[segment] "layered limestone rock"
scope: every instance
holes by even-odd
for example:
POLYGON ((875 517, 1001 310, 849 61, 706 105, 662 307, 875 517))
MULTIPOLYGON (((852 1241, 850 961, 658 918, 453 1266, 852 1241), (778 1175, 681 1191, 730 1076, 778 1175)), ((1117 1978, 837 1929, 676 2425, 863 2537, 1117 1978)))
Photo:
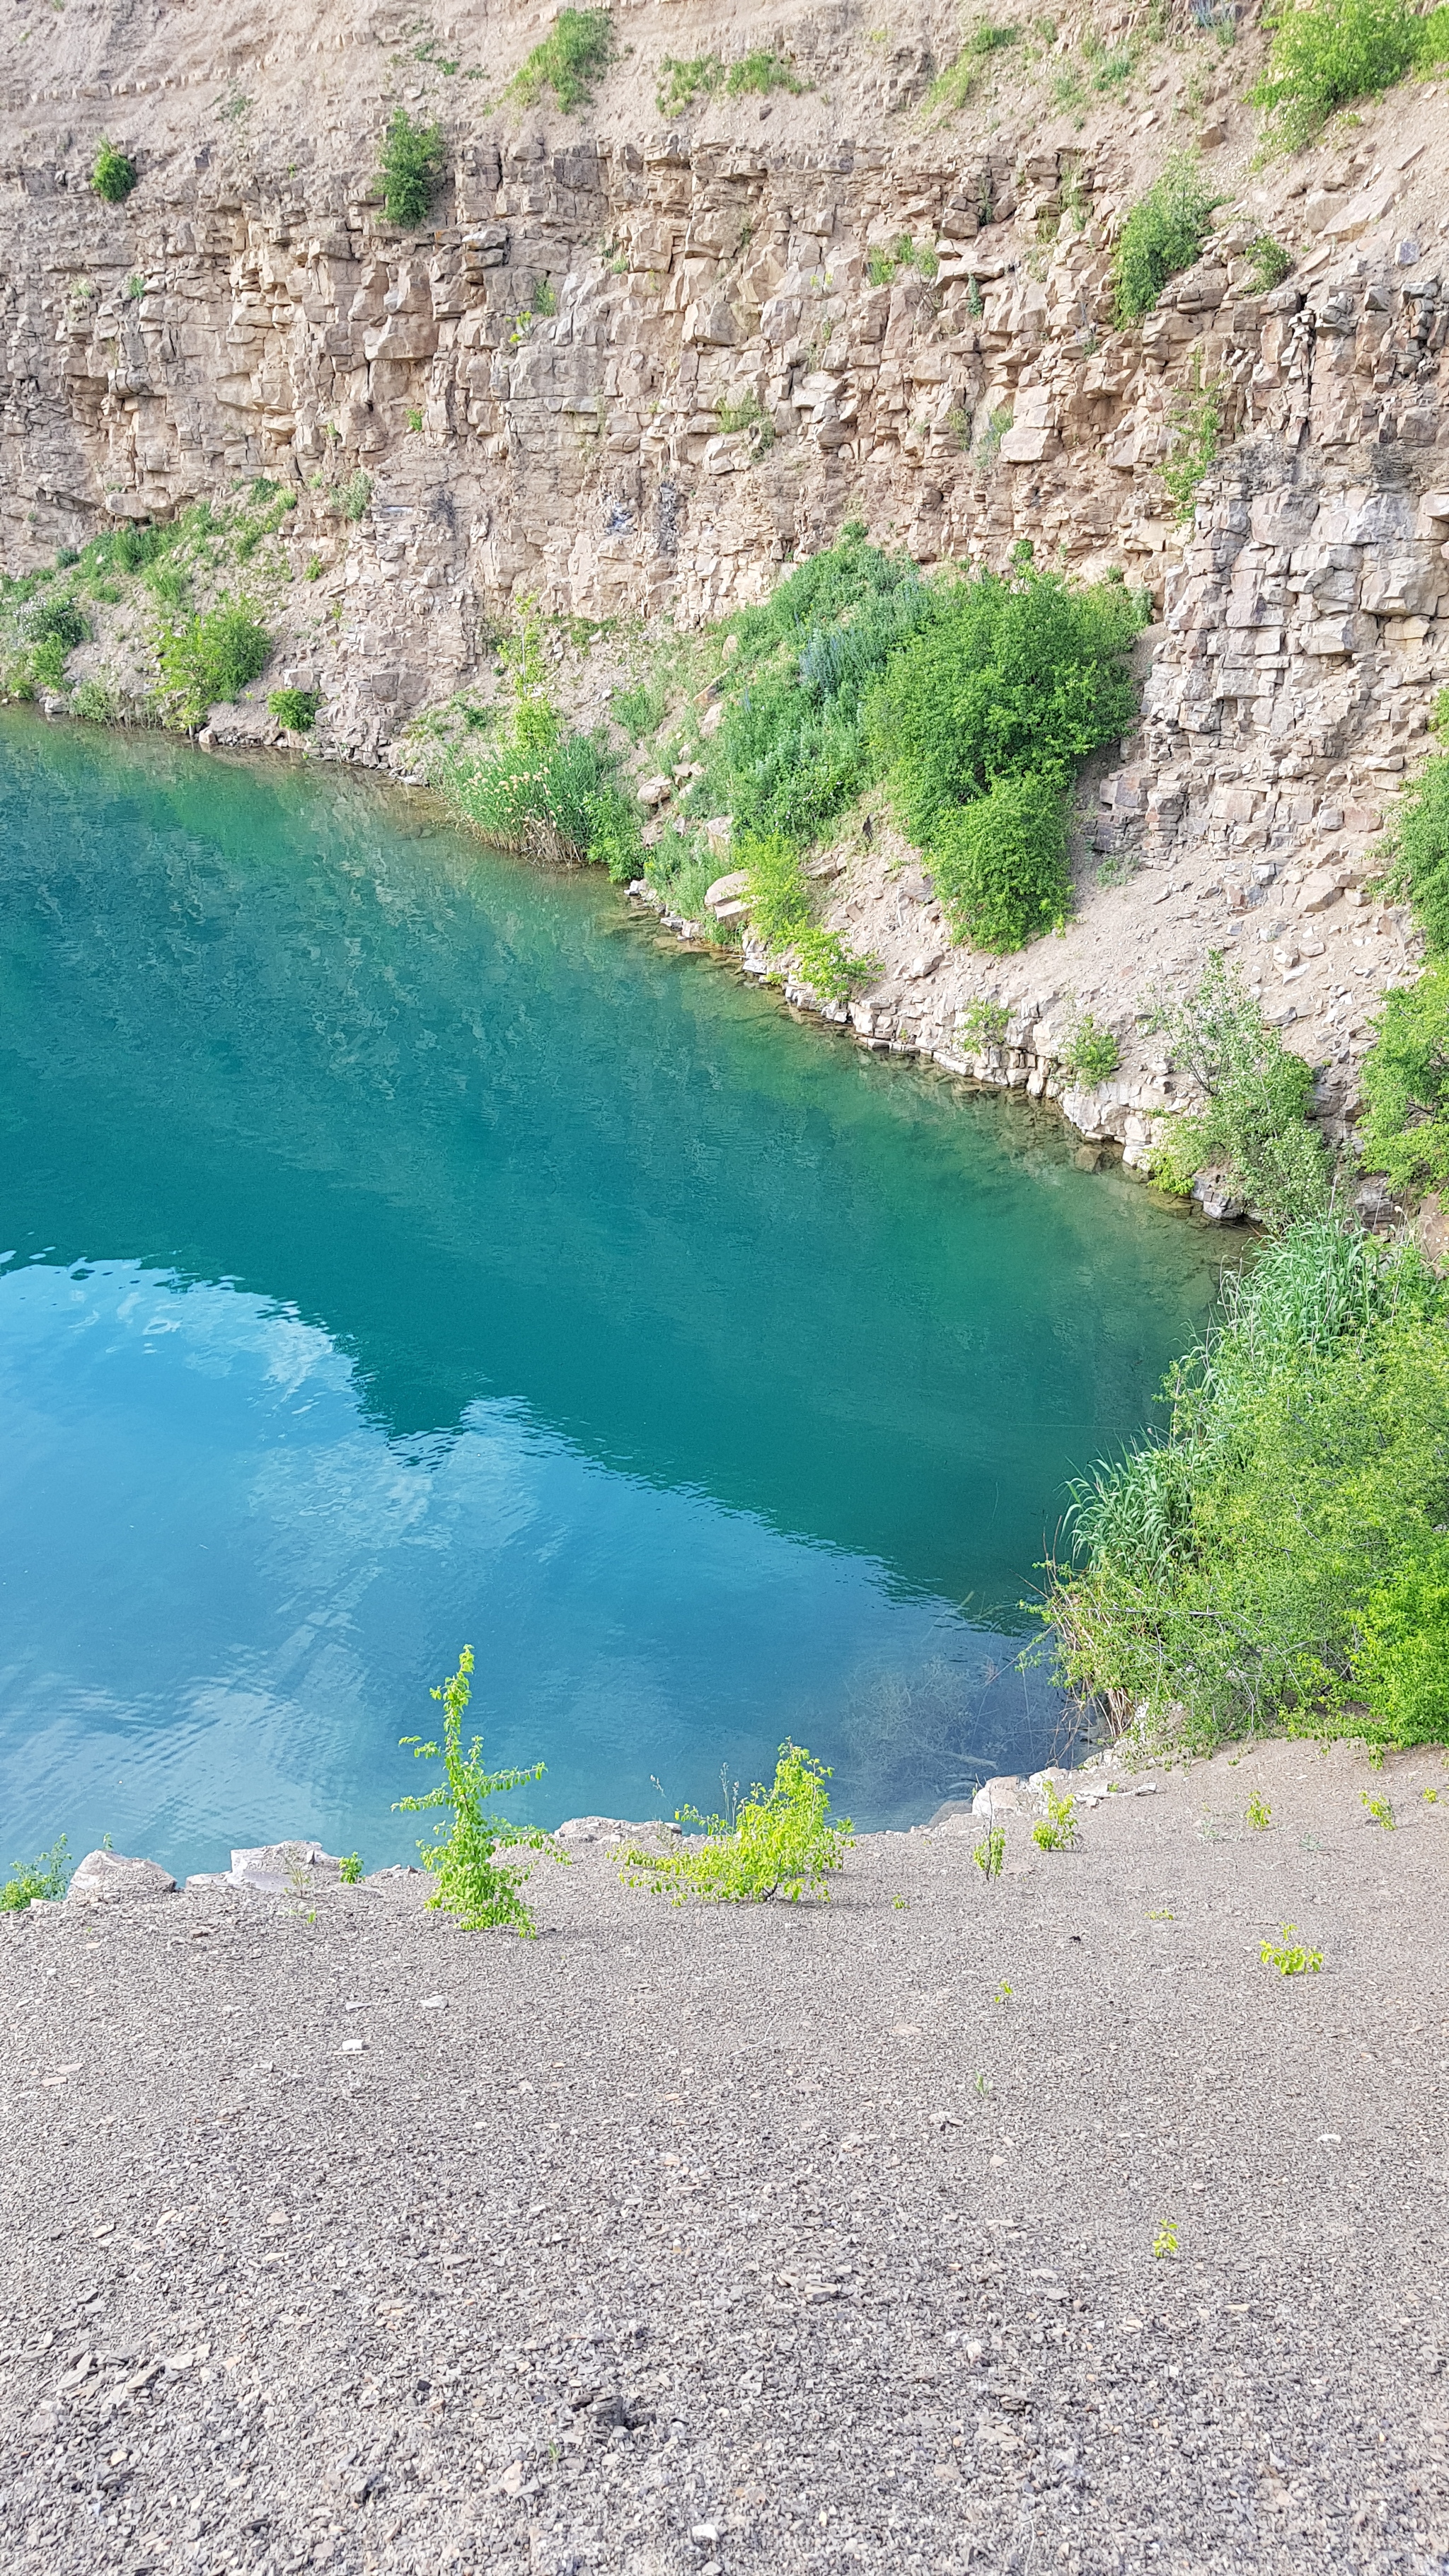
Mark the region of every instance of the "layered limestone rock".
MULTIPOLYGON (((761 594, 852 516, 923 564, 1006 560, 1020 542, 1086 576, 1120 570, 1154 602, 1141 731, 1103 776, 1078 851, 1079 916, 1068 935, 1003 966, 952 950, 927 886, 903 908, 890 833, 845 850, 829 913, 881 961, 880 979, 849 1015, 869 1043, 921 1050, 977 1077, 1059 1095, 1084 1132, 1138 1149, 1169 1098, 1136 1030, 1143 1006, 1231 938, 1293 1042, 1336 1069, 1328 1105, 1343 1108, 1375 995, 1414 964, 1402 917, 1358 900, 1387 795, 1423 746, 1432 694, 1449 676, 1449 418, 1442 386, 1449 321, 1449 133, 1432 90, 1396 91, 1349 137, 1255 175, 1241 90, 1254 48, 1145 47, 1132 104, 1054 114, 1045 73, 943 127, 912 113, 945 35, 926 18, 876 58, 845 20, 733 31, 787 48, 811 92, 660 124, 652 97, 659 49, 693 42, 646 10, 593 115, 460 114, 426 45, 386 57, 383 22, 297 18, 270 53, 199 6, 174 57, 158 25, 124 32, 73 5, 62 32, 34 24, 64 77, 36 84, 14 38, 3 190, 0 526, 11 572, 115 519, 158 518, 261 474, 297 494, 284 545, 294 571, 315 556, 320 581, 277 607, 275 677, 323 692, 320 749, 377 760, 418 707, 481 681, 501 619, 521 596, 577 619, 702 621, 761 594), (1131 332, 1113 322, 1112 241, 1167 152, 1197 137, 1225 200, 1203 254, 1131 332), (399 94, 448 113, 449 176, 425 233, 387 226, 373 176, 383 113, 399 94), (1060 1073, 1060 1009, 1088 1004, 1123 1037, 1123 1076, 1088 1097, 1060 1073), (1223 450, 1184 527, 1160 470, 1210 394, 1223 450), (135 149, 142 180, 122 209, 101 205, 85 176, 102 125, 135 149), (962 1049, 961 1009, 986 994, 1010 1006, 1011 1035, 986 1055, 962 1049), (1296 255, 1285 282, 1261 293, 1254 244, 1267 231, 1296 255)), ((458 23, 453 51, 509 70, 532 33, 515 19, 458 23)), ((275 735, 256 694, 213 725, 215 739, 275 735)), ((575 706, 594 721, 607 699, 586 656, 573 655, 575 706)), ((113 665, 127 639, 104 631, 88 657, 113 665)), ((1118 12, 1117 33, 1142 46, 1146 13, 1118 12)))

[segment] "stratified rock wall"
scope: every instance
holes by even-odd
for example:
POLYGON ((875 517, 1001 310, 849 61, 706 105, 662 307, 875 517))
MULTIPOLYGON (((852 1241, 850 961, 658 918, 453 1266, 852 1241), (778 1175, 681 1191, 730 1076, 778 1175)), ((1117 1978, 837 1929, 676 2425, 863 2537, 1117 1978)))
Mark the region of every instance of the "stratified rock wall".
MULTIPOLYGON (((323 748, 376 759, 411 712, 472 679, 511 600, 591 618, 704 620, 755 596, 853 516, 921 561, 1004 560, 1017 542, 1085 574, 1117 569, 1151 591, 1158 616, 1141 733, 1103 785, 1095 853, 1226 870, 1250 883, 1253 864, 1350 886, 1449 670, 1449 413, 1443 383, 1449 320, 1449 128, 1432 91, 1395 91, 1348 140, 1254 174, 1252 122, 1239 102, 1257 38, 1229 56, 1183 32, 1142 58, 1134 100, 1054 113, 1042 71, 995 110, 932 125, 914 110, 945 39, 927 16, 883 53, 847 13, 768 27, 745 16, 686 34, 640 13, 596 114, 450 116, 451 173, 425 234, 387 227, 371 173, 388 98, 421 96, 437 55, 377 52, 399 29, 300 17, 270 54, 199 6, 132 27, 76 0, 63 40, 31 13, 31 36, 71 47, 71 81, 11 92, 0 184, 0 527, 12 572, 113 517, 153 517, 262 473, 300 492, 289 534, 296 562, 318 545, 337 618, 325 652, 299 618, 282 639, 288 679, 324 687, 323 748), (1195 139, 1226 200, 1203 256, 1130 333, 1113 326, 1110 248, 1124 214, 1172 151, 1195 139), (652 95, 660 45, 784 44, 814 89, 661 127, 652 95), (1215 394, 1224 448, 1187 527, 1173 516, 1160 469, 1204 388, 1215 394), (140 187, 122 210, 101 205, 85 175, 101 125, 139 135, 140 187), (1256 292, 1252 243, 1268 231, 1296 254, 1285 283, 1256 292), (189 31, 167 70, 165 29, 189 31)), ((1287 1014, 1351 1041, 1311 942, 1287 935, 1277 972, 1306 980, 1287 1014)), ((535 33, 508 16, 474 25, 475 50, 507 70, 535 33)), ((886 942, 883 1012, 912 962, 886 942)), ((1374 955, 1375 989, 1403 967, 1402 940, 1374 955)), ((1107 29, 1132 44, 1143 28, 1123 10, 1107 29)))

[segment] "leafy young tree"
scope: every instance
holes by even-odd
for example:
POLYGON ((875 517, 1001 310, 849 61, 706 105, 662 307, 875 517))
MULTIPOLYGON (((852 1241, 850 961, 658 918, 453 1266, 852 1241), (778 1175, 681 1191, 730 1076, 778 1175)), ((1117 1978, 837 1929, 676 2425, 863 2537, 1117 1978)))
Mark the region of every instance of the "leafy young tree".
POLYGON ((395 1802, 399 1812, 450 1809, 452 1828, 437 1827, 434 1841, 419 1846, 424 1867, 438 1882, 429 1905, 451 1912, 465 1928, 505 1928, 532 1938, 537 1926, 519 1885, 531 1875, 531 1868, 497 1858, 500 1850, 540 1849, 565 1866, 567 1857, 541 1829, 522 1827, 485 1815, 486 1801, 541 1779, 545 1765, 489 1773, 482 1765, 482 1737, 475 1735, 467 1754, 462 1751, 461 1726, 470 1701, 474 1651, 465 1644, 456 1671, 429 1694, 444 1707, 443 1743, 402 1738, 418 1759, 442 1760, 445 1777, 428 1793, 395 1802))

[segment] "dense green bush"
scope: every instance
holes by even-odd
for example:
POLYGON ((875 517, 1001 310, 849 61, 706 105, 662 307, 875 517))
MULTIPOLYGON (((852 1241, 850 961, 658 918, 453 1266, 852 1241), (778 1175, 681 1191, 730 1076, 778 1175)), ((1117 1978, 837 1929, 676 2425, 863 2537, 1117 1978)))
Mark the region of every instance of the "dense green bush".
POLYGON ((1203 176, 1194 154, 1190 150, 1171 159, 1152 188, 1128 213, 1117 245, 1113 266, 1116 320, 1125 328, 1152 308, 1169 278, 1194 264, 1200 255, 1216 208, 1222 201, 1203 176))
POLYGON ((1362 1074, 1366 1113, 1359 1129, 1359 1146, 1367 1166, 1400 1187, 1440 1187, 1449 1182, 1449 963, 1436 958, 1413 987, 1387 994, 1378 1019, 1376 1041, 1365 1061, 1362 1074))
POLYGON ((228 702, 260 674, 271 651, 271 639, 246 598, 223 596, 214 607, 164 634, 157 649, 161 673, 177 719, 188 728, 200 725, 212 704, 228 702))
POLYGON ((706 779, 690 803, 703 812, 728 810, 741 830, 766 838, 778 833, 803 846, 816 837, 877 773, 862 712, 867 692, 903 642, 931 612, 932 594, 911 564, 868 545, 861 523, 849 523, 836 544, 789 574, 765 604, 742 613, 731 625, 739 649, 727 672, 726 718, 709 749, 706 779))
POLYGON ((1251 265, 1253 290, 1258 293, 1268 293, 1278 286, 1290 273, 1294 265, 1293 254, 1272 236, 1266 232, 1258 234, 1247 248, 1245 255, 1251 265))
POLYGON ((1317 1214, 1327 1206, 1331 1179, 1326 1149, 1306 1116, 1313 1089, 1312 1069, 1264 1023, 1259 1005, 1239 974, 1218 955, 1213 958, 1194 996, 1163 1019, 1172 1060, 1192 1075, 1207 1095, 1206 1108, 1173 1118, 1167 1140, 1153 1148, 1147 1168, 1163 1187, 1186 1197, 1199 1170, 1223 1170, 1233 1190, 1270 1224, 1281 1228, 1317 1214))
POLYGON ((1389 88, 1417 65, 1426 69, 1449 53, 1449 9, 1421 15, 1404 0, 1293 0, 1266 18, 1274 36, 1268 65, 1248 96, 1249 102, 1263 111, 1272 140, 1293 149, 1310 141, 1335 109, 1389 88))
POLYGON ((414 122, 404 107, 397 107, 386 126, 377 183, 381 187, 388 222, 411 228, 424 224, 444 175, 447 160, 441 124, 414 122))
POLYGON ((1449 1287, 1428 1272, 1412 1245, 1385 1246, 1323 1216, 1292 1229, 1224 1289, 1222 1317, 1169 1379, 1170 1427, 1166 1440, 1142 1443, 1077 1486, 1069 1523, 1072 1564, 1051 1568, 1049 1602, 1068 1682, 1106 1705, 1115 1721, 1194 1750, 1271 1723, 1313 1735, 1348 1734, 1395 1743, 1449 1738, 1445 1659, 1427 1641, 1444 1635, 1449 1573, 1449 1287))
POLYGON ((1085 1084, 1094 1085, 1106 1081, 1117 1071, 1121 1061, 1118 1041, 1112 1030, 1097 1022, 1089 1010, 1075 1017, 1069 1031, 1062 1059, 1063 1069, 1085 1084))
POLYGON ((942 819, 1001 780, 1048 774, 1061 790, 1081 760, 1135 722, 1137 698, 1124 658, 1143 621, 1142 603, 1117 580, 1077 590, 1057 574, 1036 572, 1024 558, 1012 575, 978 574, 932 588, 920 632, 895 655, 866 712, 870 738, 880 773, 887 777, 902 825, 921 846, 932 849, 942 819))
POLYGON ((1066 798, 1058 774, 1030 772, 996 779, 983 795, 938 817, 930 842, 933 883, 955 937, 994 954, 1016 950, 1063 922, 1070 907, 1066 798))
POLYGON ((612 18, 608 9, 579 10, 568 6, 560 11, 548 36, 530 52, 508 86, 510 95, 523 105, 536 105, 546 88, 552 90, 558 106, 565 113, 590 102, 593 84, 605 74, 616 52, 612 18))
POLYGON ((137 184, 138 174, 132 161, 107 140, 102 140, 92 166, 91 181, 96 193, 107 203, 117 206, 126 200, 137 184))
POLYGON ((1449 752, 1432 755, 1401 798, 1385 839, 1389 891, 1412 902, 1431 956, 1449 956, 1449 752))

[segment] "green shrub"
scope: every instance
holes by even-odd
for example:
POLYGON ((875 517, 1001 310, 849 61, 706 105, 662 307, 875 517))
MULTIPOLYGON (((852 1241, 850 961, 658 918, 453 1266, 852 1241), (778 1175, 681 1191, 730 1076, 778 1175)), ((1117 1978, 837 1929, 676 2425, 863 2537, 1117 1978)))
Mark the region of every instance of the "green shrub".
POLYGON ((681 1906, 692 1896, 706 1903, 783 1900, 794 1903, 807 1893, 828 1899, 830 1877, 839 1872, 854 1838, 849 1820, 830 1818, 829 1769, 789 1742, 781 1746, 773 1787, 756 1784, 733 1818, 705 1817, 691 1807, 680 1811, 678 1821, 702 1828, 703 1840, 657 1857, 636 1848, 627 1851, 621 1873, 625 1884, 668 1896, 681 1906))
POLYGON ((366 470, 358 468, 334 486, 329 507, 346 522, 355 524, 362 519, 371 503, 373 491, 373 478, 366 470))
POLYGON ((656 730, 663 720, 667 704, 667 692, 658 682, 640 682, 629 689, 616 692, 612 700, 611 710, 616 720, 636 745, 656 730))
POLYGON ((1270 292, 1288 276, 1294 265, 1293 254, 1268 233, 1260 233, 1247 247, 1245 255, 1251 265, 1253 291, 1262 294, 1270 292))
POLYGON ((860 523, 849 523, 836 544, 787 575, 768 601, 731 621, 739 649, 726 671, 727 715, 708 748, 707 773, 690 800, 700 813, 729 811, 738 828, 765 839, 779 833, 801 847, 813 840, 877 773, 863 724, 865 694, 903 641, 930 612, 932 595, 912 564, 869 547, 860 523))
POLYGON ((1152 308, 1168 278, 1193 265, 1200 255, 1221 197, 1204 179, 1194 154, 1188 151, 1171 159, 1149 193, 1129 211, 1114 255, 1113 270, 1115 311, 1119 326, 1127 327, 1152 308))
POLYGON ((98 148, 91 172, 91 183, 97 194, 108 204, 120 205, 127 199, 137 184, 139 175, 132 161, 107 140, 103 139, 98 148))
POLYGON ((71 1875, 67 1838, 63 1833, 50 1850, 29 1864, 13 1863, 9 1877, 0 1887, 0 1913, 24 1911, 34 1901, 53 1901, 65 1897, 71 1875))
POLYGON ((1365 1061, 1362 1076, 1366 1113, 1359 1130, 1359 1146, 1368 1169, 1385 1174, 1396 1187, 1440 1187, 1449 1182, 1449 963, 1436 958, 1413 987, 1387 994, 1379 1016, 1375 1043, 1365 1061))
MULTIPOLYGON (((674 827, 666 830, 645 858, 643 871, 646 882, 664 897, 671 913, 704 927, 709 923, 704 897, 721 872, 719 862, 674 827)), ((709 924, 709 936, 728 945, 725 928, 709 924)))
POLYGON ((866 712, 871 739, 903 826, 922 847, 933 847, 937 826, 958 806, 1004 779, 1050 771, 1061 786, 1083 758, 1134 723, 1137 700, 1123 660, 1144 618, 1141 603, 1116 580, 1077 590, 1058 575, 1037 573, 1024 558, 1011 575, 983 573, 940 586, 930 593, 930 613, 893 659, 866 712))
POLYGON ((743 432, 751 432, 751 455, 756 458, 767 452, 774 442, 775 432, 772 417, 760 402, 752 387, 736 401, 722 400, 717 408, 721 435, 734 435, 743 432))
POLYGON ((916 244, 910 235, 901 234, 888 245, 876 244, 870 247, 867 256, 867 274, 869 282, 876 286, 890 284, 902 268, 914 268, 924 277, 933 278, 938 274, 939 262, 934 247, 928 243, 916 244))
POLYGON ((267 700, 269 712, 286 729, 295 732, 312 731, 322 700, 320 691, 286 687, 270 693, 267 700))
POLYGON ((70 711, 79 719, 103 724, 115 724, 122 720, 122 705, 118 692, 111 683, 97 675, 81 681, 73 692, 70 711))
POLYGON ((364 1872, 360 1853, 355 1853, 342 1857, 339 1862, 339 1878, 342 1884, 357 1884, 361 1882, 364 1872))
POLYGON ((1143 1709, 1147 1735, 1173 1733, 1186 1750, 1276 1723, 1296 1733, 1365 1735, 1382 1741, 1443 1740, 1445 1663, 1414 1642, 1437 1635, 1449 1573, 1449 1288, 1426 1269, 1413 1245, 1389 1246, 1322 1216, 1291 1229, 1224 1287, 1221 1318, 1169 1378, 1170 1427, 1166 1440, 1143 1442, 1075 1487, 1069 1525, 1073 1566, 1051 1569, 1050 1614, 1057 1625, 1064 1676, 1123 1723, 1143 1709))
POLYGON ((1117 1070, 1121 1061, 1119 1044, 1114 1032, 1098 1023, 1089 1011, 1076 1018, 1070 1030, 1062 1060, 1063 1069, 1085 1084, 1096 1085, 1110 1078, 1117 1070))
POLYGON ((385 131, 377 183, 381 189, 388 222, 413 229, 424 223, 445 174, 446 153, 442 126, 415 122, 401 105, 393 112, 385 131))
POLYGON ((535 105, 547 88, 552 90, 559 109, 566 113, 591 101, 593 84, 607 72, 616 51, 611 12, 606 9, 579 10, 568 6, 560 11, 548 36, 531 51, 508 85, 508 93, 521 105, 535 105))
POLYGON ((270 636, 254 614, 250 600, 225 596, 212 608, 164 634, 158 646, 158 661, 177 719, 187 727, 199 726, 211 705, 230 701, 261 673, 272 648, 270 636))
POLYGON ((1407 0, 1307 0, 1307 5, 1293 5, 1287 5, 1266 16, 1274 35, 1268 65, 1248 95, 1248 103, 1263 111, 1269 136, 1279 146, 1296 149, 1311 140, 1334 110, 1392 86, 1420 61, 1435 58, 1433 23, 1418 16, 1407 0))
POLYGON ((1188 1195, 1199 1170, 1222 1169, 1234 1191, 1273 1226, 1282 1227, 1313 1217, 1327 1206, 1331 1175, 1323 1142, 1306 1117, 1313 1086, 1312 1070, 1264 1023, 1259 1005, 1236 969, 1216 955, 1189 1001, 1163 1019, 1171 1055, 1208 1094, 1206 1109, 1173 1117, 1167 1141, 1153 1148, 1147 1163, 1152 1176, 1176 1195, 1188 1195))
POLYGON ((711 96, 722 86, 726 67, 715 53, 685 59, 665 55, 661 60, 659 85, 656 94, 656 105, 660 114, 671 121, 687 112, 701 96, 711 96))
POLYGON ((83 614, 73 599, 66 595, 41 598, 25 611, 21 620, 21 630, 28 642, 38 645, 53 640, 67 653, 86 640, 88 628, 83 614))
POLYGON ((617 882, 637 875, 642 857, 637 811, 618 783, 618 760, 602 730, 592 734, 566 730, 547 696, 541 627, 532 609, 526 607, 503 654, 513 680, 510 711, 496 738, 477 750, 436 738, 419 746, 419 762, 430 784, 491 844, 554 862, 603 864, 617 882))
POLYGON ((500 1851, 543 1850, 563 1866, 567 1858, 541 1829, 521 1827, 484 1815, 487 1800, 540 1780, 546 1766, 489 1773, 482 1767, 482 1738, 475 1735, 466 1756, 461 1749, 461 1723, 471 1697, 472 1648, 464 1646, 456 1672, 430 1694, 445 1707, 443 1744, 411 1737, 400 1740, 420 1759, 443 1760, 445 1777, 429 1793, 395 1802, 397 1811, 414 1813, 442 1807, 451 1810, 451 1828, 438 1827, 433 1842, 418 1845, 424 1867, 437 1883, 428 1905, 452 1913, 465 1929, 504 1928, 534 1938, 537 1925, 519 1887, 531 1874, 531 1866, 497 1858, 500 1851))
POLYGON ((1052 772, 997 778, 982 796, 938 819, 930 842, 933 883, 955 938, 995 955, 1015 951, 1064 921, 1070 907, 1071 885, 1067 853, 1067 808, 1061 780, 1052 772))

